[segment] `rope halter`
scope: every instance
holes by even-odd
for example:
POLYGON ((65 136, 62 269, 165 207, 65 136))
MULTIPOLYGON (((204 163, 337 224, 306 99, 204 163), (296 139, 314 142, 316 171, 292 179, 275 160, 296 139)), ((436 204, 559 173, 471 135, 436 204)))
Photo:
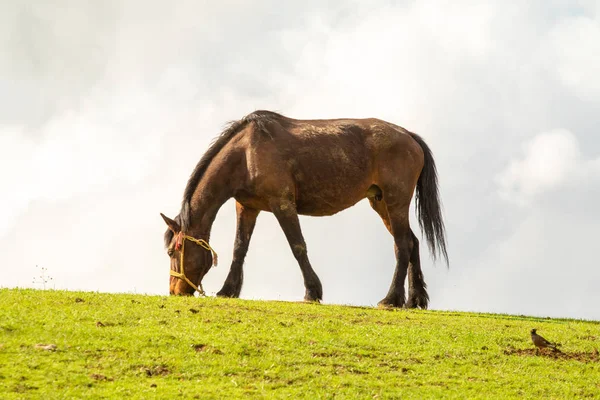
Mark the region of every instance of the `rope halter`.
POLYGON ((214 249, 210 246, 208 242, 202 239, 198 239, 184 234, 181 232, 177 234, 175 246, 176 250, 180 250, 180 272, 176 272, 172 268, 169 275, 183 280, 193 288, 201 294, 199 295, 206 296, 200 281, 197 285, 192 282, 186 277, 184 269, 184 259, 185 241, 187 240, 192 242, 198 245, 211 252, 213 257, 213 266, 216 267, 218 263, 218 256, 214 249))

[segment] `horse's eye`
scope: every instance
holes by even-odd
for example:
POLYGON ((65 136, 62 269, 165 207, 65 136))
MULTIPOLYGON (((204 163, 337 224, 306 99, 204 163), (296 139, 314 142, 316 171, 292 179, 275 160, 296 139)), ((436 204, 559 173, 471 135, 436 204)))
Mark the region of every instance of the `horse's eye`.
POLYGON ((172 256, 174 254, 174 250, 173 248, 169 248, 167 253, 168 253, 169 256, 172 256))

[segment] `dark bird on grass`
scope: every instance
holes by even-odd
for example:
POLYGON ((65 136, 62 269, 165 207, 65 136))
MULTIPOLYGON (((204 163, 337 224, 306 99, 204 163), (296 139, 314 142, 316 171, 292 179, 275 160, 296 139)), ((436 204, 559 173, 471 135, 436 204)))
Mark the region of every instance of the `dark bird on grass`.
POLYGON ((537 348, 539 350, 545 348, 550 348, 554 350, 552 351, 559 352, 561 351, 555 346, 557 345, 550 342, 541 336, 536 333, 536 329, 531 329, 531 338, 533 343, 537 348))

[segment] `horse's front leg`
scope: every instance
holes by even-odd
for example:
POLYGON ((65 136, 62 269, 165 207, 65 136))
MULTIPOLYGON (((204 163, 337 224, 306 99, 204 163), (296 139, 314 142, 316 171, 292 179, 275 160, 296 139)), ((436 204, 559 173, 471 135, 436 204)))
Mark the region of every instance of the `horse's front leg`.
POLYGON ((300 267, 303 277, 306 290, 304 300, 310 302, 321 302, 323 295, 322 285, 317 275, 311 265, 308 258, 306 244, 303 237, 295 204, 291 201, 287 200, 275 200, 271 202, 271 209, 278 221, 287 239, 294 256, 300 267))
POLYGON ((234 243, 233 258, 230 270, 222 288, 216 295, 220 297, 232 297, 236 298, 240 295, 243 283, 243 265, 245 257, 247 253, 251 237, 255 226, 256 220, 260 211, 255 209, 245 207, 236 201, 237 225, 236 238, 234 243))

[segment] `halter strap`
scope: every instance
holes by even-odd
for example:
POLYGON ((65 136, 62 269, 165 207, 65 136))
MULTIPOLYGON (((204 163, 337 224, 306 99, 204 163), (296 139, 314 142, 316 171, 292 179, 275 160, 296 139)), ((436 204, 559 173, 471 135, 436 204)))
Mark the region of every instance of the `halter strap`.
POLYGON ((185 241, 188 240, 198 245, 211 252, 213 256, 213 266, 217 267, 218 261, 218 256, 214 249, 210 246, 208 242, 202 239, 197 239, 193 237, 179 233, 176 239, 176 248, 180 248, 180 271, 182 272, 177 272, 171 269, 169 275, 183 280, 193 288, 198 291, 200 295, 205 296, 205 292, 200 281, 197 286, 187 278, 185 274, 184 267, 184 259, 185 241))

